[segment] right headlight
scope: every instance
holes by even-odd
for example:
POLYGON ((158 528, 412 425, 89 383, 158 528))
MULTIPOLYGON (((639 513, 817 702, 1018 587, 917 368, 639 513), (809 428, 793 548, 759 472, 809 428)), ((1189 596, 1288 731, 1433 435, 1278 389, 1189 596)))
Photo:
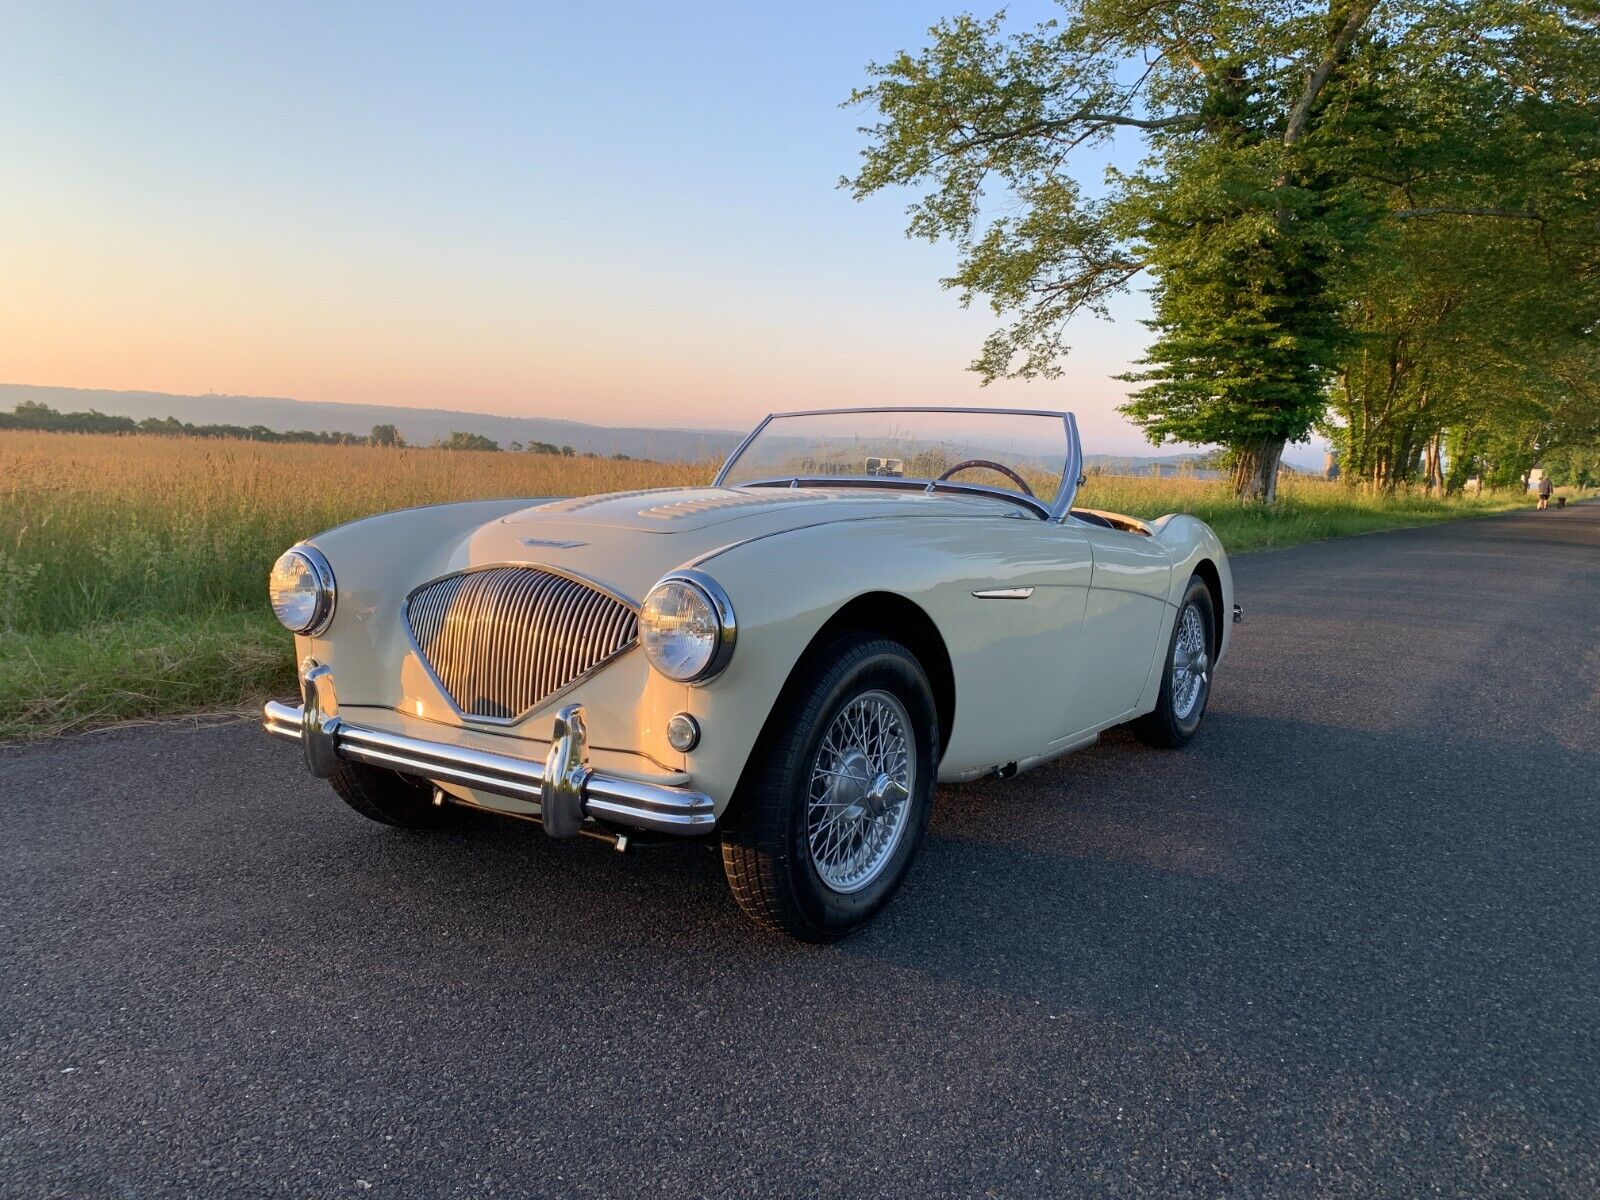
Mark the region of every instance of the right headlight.
POLYGON ((269 578, 269 595, 274 612, 282 624, 294 634, 315 635, 325 631, 331 622, 336 600, 335 582, 331 567, 324 556, 313 547, 302 545, 285 552, 273 565, 269 578))
POLYGON ((714 580, 700 572, 691 570, 672 573, 660 581, 646 596, 640 612, 641 643, 652 667, 671 680, 694 683, 708 680, 724 669, 734 649, 736 626, 731 602, 714 580))

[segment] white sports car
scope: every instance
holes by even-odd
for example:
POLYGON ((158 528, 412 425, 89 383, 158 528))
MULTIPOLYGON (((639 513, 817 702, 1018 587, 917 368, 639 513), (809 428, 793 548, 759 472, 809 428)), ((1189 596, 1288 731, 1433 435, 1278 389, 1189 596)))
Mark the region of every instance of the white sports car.
POLYGON ((519 499, 446 504, 380 515, 323 532, 283 554, 270 574, 272 606, 297 639, 303 704, 265 706, 266 731, 301 744, 307 765, 363 816, 404 827, 438 827, 469 807, 540 822, 553 837, 598 836, 622 850, 644 838, 715 838, 737 903, 760 925, 813 941, 842 936, 882 908, 906 875, 926 828, 935 782, 1011 775, 1093 742, 1105 728, 1127 723, 1153 745, 1180 747, 1197 731, 1237 608, 1224 549, 1205 523, 1179 514, 1150 522, 1072 507, 1082 463, 1075 420, 1063 412, 865 408, 770 415, 734 452, 711 485, 538 502, 519 499))

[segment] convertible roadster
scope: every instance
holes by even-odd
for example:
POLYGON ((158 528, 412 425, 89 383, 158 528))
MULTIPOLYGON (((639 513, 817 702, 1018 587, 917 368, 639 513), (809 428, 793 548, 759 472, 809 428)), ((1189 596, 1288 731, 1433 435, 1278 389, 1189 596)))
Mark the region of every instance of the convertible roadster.
POLYGON ((1107 728, 1127 723, 1149 744, 1178 748, 1197 732, 1237 608, 1224 549, 1207 525, 1181 514, 1150 521, 1072 507, 1082 463, 1075 418, 1063 412, 868 408, 770 415, 732 454, 710 487, 632 492, 539 502, 516 499, 445 504, 375 516, 322 533, 286 551, 270 572, 271 604, 297 641, 302 704, 267 703, 265 730, 301 745, 306 764, 361 815, 392 825, 432 829, 473 808, 540 822, 552 837, 596 836, 623 850, 646 839, 716 838, 733 896, 757 924, 807 940, 835 939, 873 916, 904 880, 928 822, 935 782, 1009 776, 1091 743, 1107 728))

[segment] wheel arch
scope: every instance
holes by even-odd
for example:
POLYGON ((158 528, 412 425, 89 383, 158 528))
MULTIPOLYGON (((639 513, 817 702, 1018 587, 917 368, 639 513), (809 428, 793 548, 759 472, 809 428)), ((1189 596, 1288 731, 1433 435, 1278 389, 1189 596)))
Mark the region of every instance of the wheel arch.
POLYGON ((1211 597, 1214 616, 1211 634, 1212 641, 1211 652, 1214 659, 1220 656, 1226 618, 1224 600, 1224 593, 1220 573, 1214 562, 1208 558, 1201 558, 1196 563, 1192 574, 1199 577, 1205 585, 1211 597))
POLYGON ((932 618, 915 602, 899 594, 885 591, 875 591, 858 595, 841 606, 818 630, 790 673, 790 682, 802 662, 825 640, 840 632, 853 631, 879 635, 902 644, 915 656, 927 675, 934 697, 939 726, 940 758, 949 742, 956 711, 956 697, 953 665, 943 637, 932 618))
POLYGON ((821 648, 841 634, 853 632, 882 637, 905 646, 924 669, 933 692, 940 738, 935 770, 947 747, 956 704, 953 666, 945 642, 933 620, 920 605, 898 593, 875 591, 860 594, 842 604, 820 625, 793 661, 771 708, 739 770, 738 782, 719 818, 737 823, 743 819, 744 801, 752 771, 759 768, 764 747, 771 741, 775 722, 781 720, 801 674, 821 648))

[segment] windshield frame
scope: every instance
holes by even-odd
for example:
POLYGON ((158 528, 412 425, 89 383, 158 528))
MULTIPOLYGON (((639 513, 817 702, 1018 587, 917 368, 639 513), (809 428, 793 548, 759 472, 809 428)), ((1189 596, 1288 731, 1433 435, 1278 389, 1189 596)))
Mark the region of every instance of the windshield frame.
POLYGON ((1060 487, 1050 504, 1007 489, 987 485, 915 478, 784 475, 738 482, 738 487, 807 486, 888 488, 929 492, 948 491, 989 496, 1014 502, 1045 521, 1060 522, 1066 518, 1082 480, 1082 453, 1074 414, 1064 411, 1003 408, 920 406, 869 406, 861 407, 799 410, 769 413, 730 453, 711 484, 721 488, 737 460, 774 419, 793 417, 815 417, 879 413, 912 414, 971 414, 1054 418, 1062 421, 1068 444, 1060 487))

